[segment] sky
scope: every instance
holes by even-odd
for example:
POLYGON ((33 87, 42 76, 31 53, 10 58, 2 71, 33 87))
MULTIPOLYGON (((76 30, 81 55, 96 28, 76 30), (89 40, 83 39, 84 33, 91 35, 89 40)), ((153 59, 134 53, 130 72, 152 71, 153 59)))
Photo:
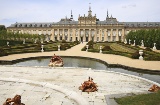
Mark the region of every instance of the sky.
POLYGON ((115 18, 120 22, 160 22, 160 0, 0 0, 0 25, 4 25, 7 27, 17 22, 21 22, 25 23, 30 22, 56 22, 60 21, 61 18, 66 18, 64 17, 70 18, 71 13, 71 9, 72 11, 73 17, 75 21, 78 21, 79 13, 80 15, 81 16, 88 15, 89 5, 91 6, 92 14, 92 16, 96 14, 97 18, 101 20, 102 21, 106 19, 107 13, 107 9, 110 17, 111 15, 115 18))

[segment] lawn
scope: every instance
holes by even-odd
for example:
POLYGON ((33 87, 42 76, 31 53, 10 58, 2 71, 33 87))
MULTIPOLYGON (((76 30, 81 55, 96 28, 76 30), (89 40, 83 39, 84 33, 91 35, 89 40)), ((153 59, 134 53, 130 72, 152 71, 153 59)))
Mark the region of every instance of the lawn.
POLYGON ((121 105, 160 105, 160 90, 159 92, 150 94, 146 94, 138 95, 129 96, 121 98, 115 99, 118 104, 121 105))
MULTIPOLYGON (((102 53, 105 54, 112 54, 124 56, 129 57, 135 59, 139 59, 139 50, 143 50, 143 54, 144 60, 159 61, 160 61, 160 53, 155 52, 150 49, 151 48, 143 49, 138 46, 135 46, 127 45, 123 43, 117 42, 96 42, 98 43, 94 42, 91 41, 87 43, 89 46, 89 47, 88 51, 91 52, 97 52, 97 54, 100 50, 100 46, 102 46, 102 53)), ((85 46, 82 50, 82 51, 86 51, 86 47, 85 46)))
POLYGON ((10 44, 8 47, 6 44, 7 41, 3 41, 5 40, 1 41, 3 42, 0 47, 0 56, 4 56, 12 54, 26 53, 37 52, 41 52, 41 46, 42 44, 44 48, 44 52, 51 51, 57 51, 58 49, 58 45, 61 45, 60 49, 63 50, 69 49, 70 48, 80 43, 77 41, 73 42, 59 41, 53 42, 53 41, 41 43, 39 42, 35 43, 31 42, 26 42, 25 44, 21 44, 24 42, 16 41, 10 41, 9 40, 10 44))

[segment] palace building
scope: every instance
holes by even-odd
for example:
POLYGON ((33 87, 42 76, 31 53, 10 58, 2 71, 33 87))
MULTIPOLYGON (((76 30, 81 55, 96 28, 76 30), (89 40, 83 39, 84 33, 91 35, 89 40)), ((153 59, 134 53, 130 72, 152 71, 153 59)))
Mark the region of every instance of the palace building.
POLYGON ((91 7, 89 7, 88 15, 80 16, 79 14, 78 21, 76 21, 73 19, 72 10, 71 12, 71 16, 70 18, 66 18, 68 17, 62 19, 58 22, 42 23, 19 23, 11 24, 11 26, 7 27, 7 31, 13 32, 16 33, 16 32, 24 34, 25 33, 32 34, 45 35, 46 40, 53 40, 53 41, 57 40, 76 41, 76 40, 81 41, 87 42, 91 40, 98 42, 99 41, 106 41, 110 42, 117 41, 124 41, 125 37, 130 31, 134 31, 142 29, 156 29, 160 28, 160 22, 122 22, 116 21, 118 20, 111 15, 110 17, 107 10, 107 15, 105 20, 104 21, 100 21, 97 17, 95 13, 95 15, 92 15, 91 7))

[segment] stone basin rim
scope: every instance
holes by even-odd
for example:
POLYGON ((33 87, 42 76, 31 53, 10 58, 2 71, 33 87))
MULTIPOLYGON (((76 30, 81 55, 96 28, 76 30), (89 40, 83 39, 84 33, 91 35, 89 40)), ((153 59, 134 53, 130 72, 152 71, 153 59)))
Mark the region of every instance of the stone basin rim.
MULTIPOLYGON (((128 66, 120 64, 110 64, 107 62, 103 60, 95 58, 88 57, 78 56, 66 56, 60 55, 58 56, 69 58, 78 58, 92 60, 97 61, 104 64, 109 68, 119 68, 126 69, 130 71, 134 71, 147 73, 160 74, 160 70, 155 70, 145 69, 133 67, 128 66)), ((0 60, 0 65, 10 65, 20 62, 28 60, 36 59, 41 58, 48 58, 53 56, 36 56, 34 57, 22 58, 14 60, 8 61, 10 60, 0 60)))

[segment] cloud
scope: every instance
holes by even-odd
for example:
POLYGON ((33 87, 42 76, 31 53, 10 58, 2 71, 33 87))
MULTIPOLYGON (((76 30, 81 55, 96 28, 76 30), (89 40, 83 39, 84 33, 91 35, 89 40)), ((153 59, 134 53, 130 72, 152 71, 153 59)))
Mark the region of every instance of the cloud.
POLYGON ((107 13, 107 8, 110 16, 111 14, 120 21, 147 21, 145 20, 152 21, 160 21, 160 18, 156 18, 160 16, 160 5, 159 7, 160 1, 158 0, 151 0, 153 1, 147 0, 136 0, 132 1, 124 0, 111 0, 113 1, 107 0, 14 0, 14 3, 13 0, 0 0, 0 10, 1 8, 0 15, 1 13, 0 20, 0 24, 3 24, 7 26, 16 22, 58 22, 61 18, 65 18, 65 16, 70 17, 71 9, 73 14, 74 20, 78 20, 79 13, 82 17, 85 13, 87 16, 89 8, 89 3, 91 3, 92 15, 96 15, 100 20, 105 20, 107 13))

